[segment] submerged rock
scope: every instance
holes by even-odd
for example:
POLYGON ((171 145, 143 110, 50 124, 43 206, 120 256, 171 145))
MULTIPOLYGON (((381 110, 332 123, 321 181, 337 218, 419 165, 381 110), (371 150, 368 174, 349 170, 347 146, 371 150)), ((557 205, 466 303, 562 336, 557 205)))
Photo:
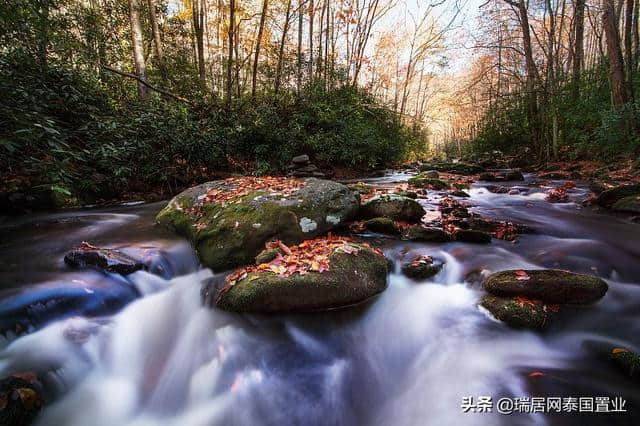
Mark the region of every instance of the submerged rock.
POLYGON ((397 234, 398 232, 392 219, 384 217, 378 217, 365 221, 364 224, 365 228, 371 231, 376 232, 387 234, 397 234))
POLYGON ((470 196, 471 195, 462 190, 456 190, 451 193, 452 196, 454 196, 462 198, 469 198, 470 196))
POLYGON ((551 320, 551 314, 543 303, 537 301, 486 295, 481 300, 479 304, 493 315, 497 319, 515 328, 526 328, 536 330, 543 330, 548 326, 551 320))
POLYGON ((323 271, 310 271, 303 274, 297 273, 286 275, 274 273, 274 269, 267 265, 263 268, 241 275, 239 280, 233 283, 227 283, 218 294, 216 306, 222 309, 237 312, 307 312, 327 310, 345 307, 360 303, 383 291, 387 285, 388 262, 384 256, 368 247, 355 243, 345 243, 345 245, 334 249, 328 256, 328 269, 323 271))
POLYGON ((294 244, 324 233, 342 225, 354 217, 359 205, 356 194, 342 184, 313 178, 302 180, 279 178, 256 178, 244 177, 206 183, 186 190, 175 197, 156 215, 156 221, 190 240, 195 247, 203 264, 215 270, 225 270, 239 265, 252 263, 255 257, 270 239, 279 239, 288 244, 294 244))
POLYGON ((32 424, 38 414, 43 406, 44 402, 42 391, 42 386, 33 373, 17 373, 9 377, 0 380, 0 424, 4 425, 19 426, 26 426, 32 424))
POLYGON ((147 269, 147 265, 141 261, 123 253, 115 249, 107 249, 95 247, 84 243, 77 248, 67 253, 64 258, 64 262, 70 267, 78 269, 91 268, 123 275, 127 275, 137 271, 147 269))
POLYGON ((434 259, 430 256, 417 256, 408 263, 404 264, 402 267, 402 272, 407 276, 414 279, 427 279, 437 274, 443 268, 443 262, 434 259))
POLYGON ((433 227, 428 227, 420 225, 412 225, 405 229, 402 235, 404 239, 412 241, 421 242, 446 242, 450 241, 449 236, 441 229, 433 227))
POLYGON ((410 198, 401 196, 394 194, 386 194, 374 197, 361 206, 360 215, 365 218, 372 218, 385 217, 390 219, 411 222, 418 222, 426 212, 422 206, 416 201, 410 198))
POLYGON ((608 289, 607 283, 595 276, 550 269, 551 270, 510 270, 494 273, 483 282, 483 288, 493 295, 505 297, 514 297, 518 296, 541 300, 547 303, 560 304, 590 304, 596 302, 604 296, 608 289))
POLYGON ((627 197, 636 196, 640 196, 640 184, 634 184, 630 185, 623 185, 612 188, 604 191, 599 194, 596 200, 597 204, 604 207, 610 207, 619 201, 627 197))

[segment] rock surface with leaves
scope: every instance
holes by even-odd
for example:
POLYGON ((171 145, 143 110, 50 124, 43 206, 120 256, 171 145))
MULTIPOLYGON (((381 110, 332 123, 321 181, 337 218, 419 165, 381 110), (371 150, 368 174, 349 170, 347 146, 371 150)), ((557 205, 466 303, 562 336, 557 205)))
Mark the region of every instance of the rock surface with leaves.
POLYGON ((386 289, 388 268, 387 261, 382 252, 362 242, 356 242, 346 237, 330 236, 304 241, 297 245, 289 247, 280 241, 267 243, 267 249, 274 249, 279 252, 271 261, 238 269, 227 276, 224 285, 217 295, 215 303, 221 309, 239 312, 305 312, 335 309, 361 303, 386 289))

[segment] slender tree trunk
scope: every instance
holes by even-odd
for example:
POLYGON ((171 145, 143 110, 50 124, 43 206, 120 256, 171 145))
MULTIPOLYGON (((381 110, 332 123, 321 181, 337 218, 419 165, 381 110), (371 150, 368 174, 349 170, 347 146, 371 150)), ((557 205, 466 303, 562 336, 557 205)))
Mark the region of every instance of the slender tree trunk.
POLYGON ((259 57, 262 37, 265 23, 268 6, 268 0, 263 0, 262 10, 261 15, 257 37, 255 53, 253 65, 252 82, 252 89, 251 94, 252 98, 255 98, 257 76, 258 64, 259 57))
POLYGON ((227 76, 226 81, 227 88, 226 89, 226 102, 228 107, 232 106, 231 105, 233 86, 232 74, 233 68, 234 41, 235 25, 235 0, 230 0, 229 9, 229 16, 228 39, 228 49, 227 68, 226 72, 227 76))
POLYGON ((638 62, 638 56, 640 49, 640 34, 638 18, 639 10, 640 4, 639 6, 638 0, 635 0, 634 3, 633 20, 632 20, 634 48, 633 47, 632 62, 633 63, 632 68, 635 72, 637 70, 638 62))
MULTIPOLYGON (((129 8, 131 32, 131 38, 134 64, 136 76, 146 82, 146 70, 143 47, 143 35, 140 20, 140 9, 139 0, 128 0, 129 8)), ((146 100, 148 97, 148 91, 146 86, 142 82, 138 82, 138 92, 140 100, 146 100)))
POLYGON ((297 52, 297 86, 296 84, 298 94, 300 94, 302 85, 302 49, 303 27, 303 0, 298 0, 298 29, 297 52))
POLYGON ((633 61, 632 40, 633 34, 632 27, 634 4, 634 0, 626 0, 625 18, 624 25, 624 37, 625 57, 624 57, 626 68, 627 85, 629 98, 633 101, 634 97, 633 82, 633 61))
POLYGON ((584 48, 584 16, 585 0, 576 0, 574 16, 574 46, 572 78, 573 82, 573 95, 575 100, 579 96, 580 82, 580 77, 583 64, 584 48))
POLYGON ((206 85, 206 73, 204 53, 204 17, 203 2, 206 0, 192 0, 192 12, 193 24, 196 42, 197 54, 197 60, 200 84, 204 88, 206 85))
POLYGON ((274 89, 275 93, 278 93, 280 87, 282 72, 283 62, 284 48, 289 25, 290 21, 290 12, 292 0, 288 0, 283 31, 279 49, 278 59, 274 89))
POLYGON ((607 48, 609 55, 609 69, 611 88, 612 100, 614 107, 619 108, 625 104, 628 100, 628 93, 626 85, 624 65, 620 44, 620 40, 615 12, 615 7, 612 0, 605 0, 603 6, 603 13, 602 17, 604 30, 606 37, 607 48))
POLYGON ((166 67, 164 61, 164 55, 160 32, 155 8, 155 0, 148 0, 149 14, 154 42, 154 45, 156 53, 159 68, 163 79, 166 79, 166 67))
POLYGON ((309 81, 312 82, 313 80, 313 27, 315 11, 314 7, 314 0, 310 0, 309 13, 309 62, 308 67, 309 81))

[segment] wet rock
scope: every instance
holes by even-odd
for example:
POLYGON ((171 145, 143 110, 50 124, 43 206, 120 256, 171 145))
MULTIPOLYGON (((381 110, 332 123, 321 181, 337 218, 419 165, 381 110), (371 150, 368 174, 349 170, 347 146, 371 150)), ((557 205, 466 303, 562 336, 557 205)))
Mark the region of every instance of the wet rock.
POLYGON ((418 194, 416 192, 412 191, 402 191, 394 193, 397 195, 402 196, 409 198, 414 199, 414 200, 418 198, 418 194))
POLYGON ((510 171, 509 171, 504 174, 505 180, 510 181, 524 181, 524 177, 522 173, 520 171, 512 170, 510 171))
POLYGON ((439 178, 439 174, 437 171, 433 170, 428 170, 421 173, 420 174, 420 175, 426 178, 434 179, 438 179, 439 178))
MULTIPOLYGON (((230 180, 209 182, 189 189, 174 197, 156 217, 158 223, 189 239, 195 247, 204 265, 218 271, 232 268, 239 265, 253 263, 255 256, 263 249, 266 242, 276 238, 287 244, 295 244, 334 229, 352 219, 357 211, 359 203, 355 193, 345 186, 335 182, 311 178, 298 182, 301 186, 286 193, 266 189, 250 190, 248 178, 235 178, 230 180), (232 195, 230 200, 204 202, 209 190, 232 195)), ((295 180, 285 180, 294 186, 295 180)))
POLYGON ((640 184, 632 184, 630 185, 623 185, 612 188, 604 191, 599 194, 596 200, 597 204, 604 207, 610 207, 618 201, 624 198, 634 196, 640 196, 640 184))
POLYGON ((539 174, 538 173, 538 177, 539 179, 550 180, 565 180, 570 179, 571 176, 569 172, 561 171, 549 171, 551 172, 547 172, 539 174))
POLYGON ((459 229, 455 234, 455 240, 461 242, 473 243, 480 244, 486 244, 490 243, 492 238, 490 234, 480 231, 468 229, 459 229))
POLYGON ((493 315, 497 319, 514 328, 524 328, 536 330, 543 330, 548 326, 551 320, 551 314, 545 308, 544 304, 534 301, 527 301, 490 295, 486 295, 481 300, 479 304, 493 315))
POLYGON ((218 294, 216 306, 221 309, 238 312, 312 312, 345 307, 361 303, 385 290, 387 283, 388 265, 385 257, 363 246, 351 243, 358 250, 357 254, 349 253, 336 249, 329 256, 329 269, 323 272, 309 272, 303 275, 296 273, 286 277, 275 274, 269 270, 253 272, 233 285, 223 288, 218 294))
POLYGON ((385 217, 394 220, 413 222, 419 221, 426 212, 420 204, 411 198, 401 196, 394 194, 386 194, 372 198, 361 206, 360 215, 364 218, 370 218, 385 217))
POLYGON ((64 261, 70 268, 81 269, 89 268, 126 275, 130 274, 139 270, 147 270, 147 265, 141 261, 125 254, 115 249, 105 249, 92 246, 85 243, 77 248, 67 253, 64 258, 64 261))
POLYGON ((610 358, 620 369, 624 374, 628 376, 636 379, 640 378, 640 355, 639 355, 624 348, 614 348, 610 354, 610 358))
POLYGON ((465 198, 469 198, 470 196, 467 192, 460 190, 456 190, 451 193, 451 195, 458 197, 465 198))
POLYGON ((640 194, 635 196, 629 196, 621 199, 615 202, 611 207, 612 210, 616 211, 632 213, 640 213, 640 194))
POLYGON ((408 183, 413 186, 421 188, 429 188, 435 190, 441 190, 450 188, 450 184, 440 179, 427 177, 421 174, 408 179, 408 183))
POLYGON ((26 426, 32 424, 38 414, 43 406, 44 402, 42 394, 42 386, 38 380, 34 373, 17 373, 9 377, 0 380, 0 424, 4 425, 19 426, 26 426))
POLYGON ((386 234, 397 234, 398 232, 392 219, 385 217, 378 217, 365 221, 364 225, 365 228, 371 231, 386 234))
POLYGON ((459 163, 429 163, 421 165, 420 168, 421 171, 430 171, 432 170, 440 172, 446 172, 454 174, 471 175, 482 172, 483 168, 476 165, 458 162, 459 163))
POLYGON ((512 189, 508 191, 508 195, 519 195, 520 193, 521 192, 517 189, 512 189))
POLYGON ((291 159, 292 163, 296 165, 305 165, 309 163, 310 161, 310 159, 308 155, 304 154, 302 155, 296 156, 291 159))
POLYGON ((503 194, 508 193, 509 189, 507 187, 498 185, 488 185, 485 187, 490 193, 503 194))
POLYGON ((419 242, 446 242, 450 241, 449 236, 441 229, 433 227, 428 227, 421 225, 412 225, 407 228, 403 233, 403 238, 407 240, 419 242))
POLYGON ((402 271, 404 275, 411 278, 420 280, 429 278, 437 274, 443 268, 443 262, 434 259, 430 256, 426 256, 418 256, 402 266, 402 271))
POLYGON ((479 180, 483 181, 492 182, 503 181, 505 180, 504 176, 493 174, 495 173, 484 172, 479 175, 479 180))
POLYGON ((346 185, 349 189, 361 195, 365 195, 370 193, 374 190, 374 186, 368 185, 362 182, 357 182, 359 183, 351 183, 346 185))
POLYGON ((608 188, 605 184, 599 181, 594 181, 589 184, 589 188, 594 194, 598 195, 607 190, 608 188))
POLYGON ((510 270, 498 272, 487 278, 483 283, 483 288, 493 295, 505 297, 514 297, 518 296, 541 300, 547 303, 558 304, 590 304, 596 302, 604 296, 608 289, 608 284, 596 276, 574 273, 565 271, 549 269, 550 270, 510 270))

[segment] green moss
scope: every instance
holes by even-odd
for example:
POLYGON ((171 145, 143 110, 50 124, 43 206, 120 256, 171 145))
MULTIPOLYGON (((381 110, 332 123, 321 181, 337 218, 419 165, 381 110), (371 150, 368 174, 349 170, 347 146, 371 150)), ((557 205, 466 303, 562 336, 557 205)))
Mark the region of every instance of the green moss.
POLYGON ((363 301, 386 289, 387 262, 385 258, 361 246, 357 256, 336 250, 329 257, 329 270, 321 273, 311 272, 304 275, 296 274, 284 278, 269 271, 257 272, 238 282, 219 297, 216 304, 220 308, 233 311, 244 312, 314 311, 330 309, 352 305, 363 301))
POLYGON ((525 328, 537 330, 543 330, 548 326, 551 320, 550 314, 545 311, 543 304, 520 303, 511 298, 506 298, 489 295, 485 295, 480 301, 480 305, 486 309, 497 319, 515 328, 525 328))
POLYGON ((383 217, 375 218, 365 221, 365 227, 369 230, 376 232, 384 233, 389 234, 397 234, 398 231, 395 227, 394 221, 392 219, 383 217))
POLYGON ((411 185, 416 186, 414 187, 428 188, 436 190, 441 190, 450 188, 449 183, 437 178, 430 178, 420 175, 408 179, 408 183, 411 185))
POLYGON ((640 356, 637 354, 627 350, 623 349, 610 353, 610 359, 615 362, 618 366, 624 373, 626 375, 630 377, 640 378, 640 356))
POLYGON ((399 220, 413 222, 419 221, 426 212, 418 202, 410 198, 404 197, 394 194, 385 194, 371 199, 361 207, 360 213, 363 218, 372 218, 385 217, 394 220, 399 220))
POLYGON ((629 196, 621 199, 616 202, 612 205, 612 209, 617 211, 635 213, 640 213, 640 195, 633 196, 629 196))

